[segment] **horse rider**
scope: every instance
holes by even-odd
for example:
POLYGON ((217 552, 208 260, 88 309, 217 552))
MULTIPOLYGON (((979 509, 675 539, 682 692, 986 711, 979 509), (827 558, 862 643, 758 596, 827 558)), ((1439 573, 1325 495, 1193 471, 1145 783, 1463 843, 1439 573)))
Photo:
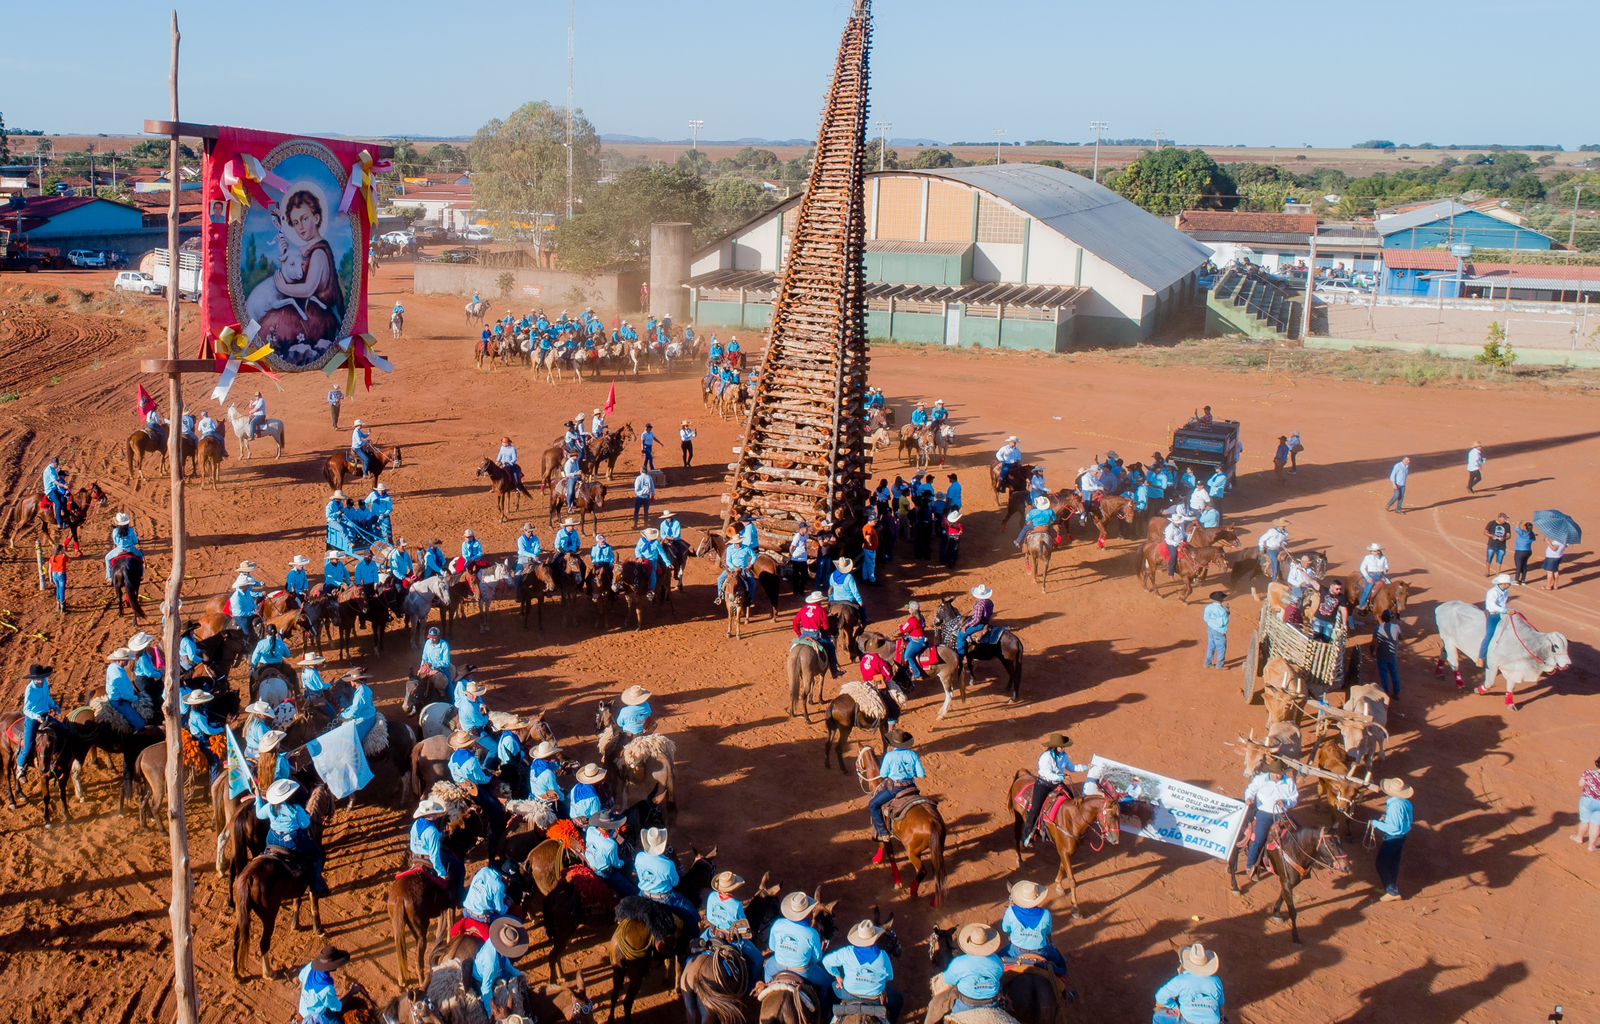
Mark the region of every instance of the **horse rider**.
MULTIPOLYGON (((792 628, 797 637, 814 641, 822 647, 827 657, 831 674, 837 679, 842 674, 838 662, 836 645, 826 603, 821 591, 814 591, 806 597, 803 607, 792 618, 792 628)), ((736 549, 730 547, 730 556, 736 549)))
POLYGON ((249 435, 252 439, 260 436, 267 418, 267 403, 262 393, 257 391, 250 402, 249 409, 249 420, 248 425, 249 435))
POLYGON ((374 559, 371 547, 361 552, 352 574, 352 582, 360 588, 364 597, 369 601, 375 600, 380 578, 380 570, 374 559))
MULTIPOLYGON (((888 987, 893 978, 893 965, 888 953, 877 946, 878 939, 884 934, 884 929, 869 920, 861 920, 847 932, 848 947, 835 950, 823 956, 822 965, 833 978, 834 994, 839 1003, 834 1008, 836 1016, 851 1003, 865 1003, 871 1006, 881 1006, 890 1024, 899 1024, 904 999, 897 990, 888 987)), ((861 1016, 878 1016, 869 1012, 861 1016)))
POLYGON ((256 594, 253 588, 254 581, 247 573, 240 573, 235 577, 227 604, 229 614, 235 627, 242 631, 246 637, 254 637, 254 623, 257 617, 258 603, 256 594))
POLYGON ((424 579, 445 575, 448 571, 448 559, 444 552, 441 539, 435 538, 425 551, 423 556, 422 575, 424 579))
POLYGON ((50 690, 49 678, 53 673, 53 668, 36 664, 31 666, 25 679, 27 683, 23 698, 22 709, 23 730, 21 746, 16 765, 16 776, 19 781, 25 780, 27 771, 30 766, 37 734, 40 729, 59 723, 56 714, 60 709, 50 690))
POLYGON ((929 422, 930 426, 937 430, 947 421, 949 414, 943 399, 937 399, 929 415, 929 422))
POLYGON ((680 880, 677 864, 668 854, 669 832, 664 828, 646 828, 640 833, 641 848, 635 856, 634 871, 640 895, 666 906, 678 914, 686 927, 692 927, 697 921, 698 914, 692 903, 677 888, 680 880))
POLYGON ((133 666, 129 671, 136 693, 140 690, 150 695, 159 707, 164 684, 165 656, 154 635, 140 630, 130 637, 127 647, 132 657, 133 666))
POLYGON ((602 816, 610 803, 610 793, 601 786, 608 773, 606 769, 592 762, 582 766, 574 776, 575 780, 567 795, 567 808, 570 819, 576 822, 588 821, 602 816))
POLYGON ((1478 656, 1479 661, 1485 663, 1489 648, 1498 629, 1509 613, 1510 588, 1514 579, 1508 574, 1501 573, 1495 577, 1485 595, 1484 606, 1486 617, 1485 632, 1478 656))
POLYGON ((580 420, 576 423, 572 420, 564 421, 563 448, 572 455, 581 455, 584 450, 584 435, 580 420))
POLYGON ((685 559, 687 554, 687 545, 682 539, 683 527, 675 512, 669 509, 664 509, 659 512, 660 518, 659 529, 663 546, 667 551, 675 567, 685 559))
POLYGON ((1284 579, 1282 561, 1289 541, 1288 520, 1280 517, 1272 523, 1270 528, 1264 532, 1258 542, 1258 550, 1263 568, 1272 582, 1284 579))
POLYGON ((1267 764, 1252 779, 1244 791, 1243 800, 1248 806, 1246 814, 1254 818, 1254 830, 1247 857, 1246 869, 1253 875, 1259 865, 1273 827, 1279 819, 1297 804, 1299 793, 1296 781, 1285 773, 1284 765, 1275 758, 1270 758, 1267 764))
POLYGON ((560 759, 560 748, 554 740, 544 739, 531 750, 527 776, 527 790, 531 799, 548 801, 561 815, 564 797, 559 781, 559 776, 564 767, 560 759))
POLYGON ((917 779, 927 776, 922 761, 914 750, 914 738, 903 730, 896 729, 887 733, 887 740, 890 748, 883 758, 879 771, 878 788, 869 801, 868 810, 875 841, 884 844, 894 839, 884 819, 883 807, 908 791, 917 791, 917 779))
POLYGON ((442 883, 446 884, 452 904, 459 903, 464 894, 465 882, 465 864, 447 845, 441 825, 449 809, 442 803, 430 797, 422 800, 414 811, 408 846, 413 866, 424 866, 442 883))
POLYGON ((1073 795, 1067 779, 1068 773, 1082 773, 1089 770, 1090 765, 1076 763, 1066 751, 1072 741, 1065 733, 1055 732, 1046 737, 1045 747, 1038 760, 1026 818, 1024 846, 1031 846, 1037 833, 1041 812, 1050 794, 1060 788, 1069 799, 1073 795))
POLYGON ((1048 895, 1048 889, 1032 881, 1022 880, 1009 887, 1010 900, 1001 920, 1000 929, 1008 939, 999 956, 1007 967, 1025 966, 1036 963, 1047 963, 1058 977, 1065 978, 1068 970, 1066 959, 1051 941, 1053 929, 1051 912, 1043 905, 1048 895))
POLYGON ((489 923, 507 915, 510 909, 510 900, 505 878, 491 861, 475 873, 467 889, 461 908, 463 919, 458 926, 459 933, 475 934, 486 939, 489 923))
POLYGON ((457 713, 457 728, 474 737, 486 750, 493 747, 486 733, 491 723, 487 709, 482 699, 487 691, 485 685, 474 679, 465 679, 455 694, 453 703, 457 713))
POLYGON ((625 823, 624 819, 607 816, 602 813, 590 817, 584 833, 584 862, 595 876, 606 884, 619 897, 637 895, 637 888, 627 871, 621 852, 618 836, 625 823))
POLYGON ((995 458, 999 468, 999 474, 998 481, 1001 488, 1011 487, 1010 477, 1019 471, 1023 461, 1023 457, 1019 444, 1019 438, 1015 435, 1010 435, 1005 443, 996 453, 995 458))
POLYGON ((1021 548, 1024 540, 1030 533, 1041 532, 1050 534, 1058 521, 1058 517, 1053 508, 1049 497, 1041 494, 1033 499, 1031 508, 1026 514, 1021 528, 1014 542, 1014 547, 1021 548))
POLYGON ((130 515, 126 511, 116 513, 113 520, 114 525, 110 533, 110 548, 105 556, 106 581, 111 581, 111 568, 113 561, 124 555, 129 555, 144 559, 143 553, 139 546, 139 539, 130 515))
POLYGON ((488 567, 489 563, 485 559, 484 547, 481 541, 477 539, 473 530, 465 528, 461 548, 461 556, 464 572, 475 572, 488 567))
POLYGON ((920 609, 920 604, 916 601, 911 601, 902 609, 908 613, 906 620, 899 627, 898 632, 904 646, 901 655, 910 679, 914 682, 920 680, 924 673, 917 659, 930 643, 926 634, 926 621, 920 609))
POLYGON ((828 598, 830 603, 852 605, 857 609, 864 625, 867 620, 862 597, 858 584, 854 576, 855 564, 852 558, 839 558, 834 569, 828 576, 827 581, 829 593, 828 598))
POLYGON ((1389 582, 1390 565, 1381 545, 1375 542, 1368 545, 1367 554, 1362 560, 1358 568, 1363 584, 1362 592, 1356 606, 1356 611, 1365 611, 1369 606, 1372 591, 1377 587, 1389 582))
POLYGON ((59 456, 51 456, 43 472, 43 490, 52 507, 57 528, 64 526, 64 520, 67 504, 70 499, 70 494, 67 484, 67 471, 59 467, 59 456))
POLYGON ((747 603, 753 600, 755 579, 751 570, 757 558, 755 548, 748 546, 739 540, 728 545, 724 559, 724 569, 718 578, 713 599, 714 605, 721 606, 728 574, 735 573, 741 580, 745 589, 747 603))
POLYGON ((196 425, 197 443, 208 438, 214 438, 221 449, 223 456, 227 455, 225 436, 220 423, 211 414, 209 409, 203 410, 196 425))
POLYGON ((1307 592, 1316 592, 1319 588, 1320 582, 1312 567, 1311 555, 1303 555, 1296 561, 1291 563, 1286 582, 1290 589, 1290 601, 1297 606, 1302 603, 1307 592))
POLYGON ((955 989, 954 1001, 945 1018, 970 1011, 996 1007, 999 1003, 1005 967, 998 953, 1002 943, 1001 933, 987 925, 974 922, 962 926, 957 934, 958 955, 952 958, 941 973, 944 983, 955 989))
MULTIPOLYGON (((451 780, 471 795, 475 804, 483 810, 488 830, 487 842, 491 860, 503 842, 506 828, 506 812, 498 797, 491 791, 492 777, 487 774, 481 761, 471 748, 478 745, 478 739, 459 730, 451 735, 449 744, 453 750, 448 763, 451 780)), ((469 903, 472 895, 469 890, 468 897, 469 903)))
POLYGON ((910 417, 910 426, 916 431, 921 431, 929 425, 929 414, 925 402, 919 400, 915 405, 910 417))
POLYGON ((647 600, 654 600, 660 569, 664 566, 670 576, 674 568, 674 564, 660 542, 660 532, 654 528, 647 527, 641 533, 633 553, 635 559, 647 563, 650 569, 649 592, 646 596, 647 600))
POLYGON ((1220 1024, 1228 1019, 1223 1014, 1225 995, 1221 980, 1215 976, 1218 969, 1218 956, 1198 942, 1183 948, 1179 953, 1179 973, 1165 983, 1154 995, 1155 1008, 1152 1020, 1154 1024, 1220 1024))
POLYGON ((578 519, 571 517, 566 517, 562 522, 553 540, 556 553, 561 556, 573 556, 582 557, 582 542, 581 531, 578 519))
POLYGON ((453 683, 454 677, 451 648, 449 642, 443 639, 438 627, 434 626, 428 629, 420 657, 419 668, 427 667, 444 675, 447 680, 453 683))
POLYGON ((496 463, 501 466, 511 480, 514 486, 521 487, 523 473, 518 461, 517 449, 509 436, 503 436, 500 448, 496 457, 496 463))
POLYGON ((365 430, 364 419, 358 418, 354 421, 350 444, 351 452, 359 467, 360 475, 366 475, 370 473, 369 447, 371 442, 371 434, 365 430))
POLYGON ((364 744, 368 736, 376 724, 378 716, 373 693, 364 672, 350 680, 353 682, 353 690, 350 704, 340 714, 340 719, 345 722, 351 722, 355 724, 358 741, 364 744))
POLYGON ((133 658, 133 653, 125 646, 108 654, 105 672, 105 694, 107 702, 129 725, 135 733, 142 731, 146 725, 144 718, 137 710, 138 697, 132 680, 127 670, 127 665, 133 658))
POLYGON ((750 549, 753 554, 759 551, 759 533, 756 526, 756 517, 747 513, 742 516, 738 536, 739 542, 750 549))
POLYGON ((525 522, 516 542, 516 572, 518 576, 524 575, 539 560, 543 552, 542 543, 532 522, 525 522))
POLYGON ((1181 552, 1188 544, 1188 536, 1184 519, 1177 516, 1169 516, 1167 524, 1163 530, 1163 543, 1165 548, 1167 576, 1171 578, 1177 575, 1178 564, 1181 552))
POLYGON ((295 799, 302 791, 300 784, 291 779, 279 779, 268 788, 264 799, 256 803, 255 812, 257 817, 268 822, 267 849, 276 848, 288 854, 309 873, 311 890, 317 897, 326 897, 330 892, 322 874, 325 854, 321 844, 313 834, 309 815, 303 803, 295 799))
POLYGON ((340 1024, 345 1020, 343 1003, 338 994, 333 973, 347 965, 351 958, 347 952, 328 944, 299 973, 298 978, 301 988, 298 1004, 300 1024, 340 1024))
POLYGON ((245 720, 242 735, 242 751, 247 761, 256 763, 261 755, 260 745, 265 738, 272 730, 274 713, 272 708, 265 700, 256 700, 245 707, 242 712, 245 720))
POLYGON ((292 653, 288 644, 281 636, 277 626, 269 623, 265 629, 265 635, 258 641, 249 657, 252 679, 258 679, 264 674, 261 670, 267 667, 282 666, 292 653))
POLYGON ((605 588, 614 587, 616 556, 616 552, 602 533, 595 533, 595 543, 589 553, 592 571, 597 577, 596 585, 605 588))
POLYGON ((751 979, 761 975, 762 957, 751 937, 752 933, 743 901, 732 895, 746 883, 742 877, 731 871, 722 871, 713 877, 703 912, 706 925, 700 936, 700 941, 709 947, 719 943, 729 946, 744 956, 749 966, 751 979))
POLYGON ((583 479, 582 462, 580 456, 577 452, 571 452, 564 461, 561 472, 566 493, 566 506, 569 511, 575 508, 577 491, 583 479))
POLYGON ((964 657, 968 654, 969 646, 973 639, 977 638, 979 643, 991 627, 995 609, 992 599, 992 589, 985 584, 980 584, 971 591, 976 602, 957 635, 957 654, 964 657))
POLYGON ((641 736, 649 730, 653 709, 649 702, 653 696, 651 691, 642 686, 636 684, 625 688, 620 697, 621 707, 616 717, 616 724, 621 731, 631 737, 641 736))
POLYGON ((285 590, 292 600, 294 607, 303 607, 310 591, 309 577, 306 568, 311 561, 303 555, 297 554, 291 559, 285 578, 285 590))
POLYGON ((599 438, 604 436, 607 427, 605 416, 601 408, 592 409, 590 425, 590 435, 595 438, 599 438))
POLYGON ((382 573, 397 586, 402 586, 412 575, 415 568, 415 562, 408 549, 404 538, 398 538, 396 542, 390 549, 382 573))
POLYGON ((204 652, 194 634, 199 627, 199 621, 189 620, 183 623, 177 651, 178 663, 181 678, 186 679, 196 668, 205 663, 204 652))
POLYGON ((492 921, 488 928, 488 940, 481 945, 474 958, 471 971, 478 984, 477 993, 482 1003, 485 1019, 514 1019, 502 1015, 516 997, 502 994, 497 1004, 496 992, 504 986, 515 986, 524 977, 515 962, 529 951, 530 944, 528 932, 524 925, 513 916, 503 916, 492 921))
POLYGON ((158 448, 163 449, 167 446, 166 425, 157 407, 153 403, 145 415, 143 428, 150 438, 158 448))
POLYGON ((832 978, 823 966, 823 940, 811 921, 818 903, 809 895, 799 890, 784 895, 779 907, 781 916, 770 925, 767 942, 771 952, 763 964, 762 976, 764 983, 771 984, 782 972, 797 975, 814 986, 822 1004, 820 1020, 831 1019, 832 978))

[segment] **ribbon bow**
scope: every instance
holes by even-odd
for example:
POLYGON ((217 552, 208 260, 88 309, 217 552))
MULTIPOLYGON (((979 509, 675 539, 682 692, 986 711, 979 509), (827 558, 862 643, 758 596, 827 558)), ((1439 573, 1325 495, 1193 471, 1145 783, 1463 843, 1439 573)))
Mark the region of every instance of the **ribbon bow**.
POLYGON ((330 377, 342 367, 347 367, 346 393, 353 393, 355 389, 355 375, 358 368, 364 370, 364 383, 367 390, 372 388, 372 372, 374 368, 386 373, 394 372, 391 362, 371 349, 376 343, 376 338, 370 332, 341 339, 337 344, 340 350, 325 366, 323 372, 330 377))
POLYGON ((235 326, 225 327, 219 334, 214 347, 214 354, 217 359, 225 361, 220 379, 212 393, 212 400, 220 403, 225 400, 241 368, 247 365, 259 372, 271 374, 261 362, 272 352, 271 344, 266 344, 253 348, 255 336, 259 331, 259 324, 252 320, 243 330, 235 326))
POLYGON ((394 169, 391 160, 375 161, 370 151, 363 149, 359 154, 357 162, 351 165, 349 178, 339 207, 340 213, 348 213, 358 192, 363 196, 369 226, 377 223, 377 219, 373 186, 375 173, 389 173, 394 169))
POLYGON ((276 174, 265 169, 259 159, 247 154, 242 154, 224 164, 220 177, 221 188, 231 196, 230 219, 237 221, 250 205, 252 195, 266 205, 272 205, 281 198, 287 189, 287 182, 276 174))

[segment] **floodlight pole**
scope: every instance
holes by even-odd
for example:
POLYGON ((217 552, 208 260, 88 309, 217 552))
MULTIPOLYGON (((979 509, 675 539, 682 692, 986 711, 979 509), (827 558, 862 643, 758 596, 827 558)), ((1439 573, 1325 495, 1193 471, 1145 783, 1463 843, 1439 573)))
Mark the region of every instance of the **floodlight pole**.
POLYGON ((1098 162, 1101 134, 1108 126, 1108 122, 1098 120, 1090 122, 1089 126, 1095 133, 1095 138, 1091 179, 1098 183, 1098 162))
POLYGON ((992 133, 996 141, 996 165, 998 166, 1002 161, 1002 140, 1006 134, 1006 129, 994 129, 992 133))
POLYGON ((880 156, 878 169, 881 173, 885 168, 885 157, 887 142, 887 134, 892 126, 890 122, 879 120, 875 126, 879 130, 880 142, 880 156))

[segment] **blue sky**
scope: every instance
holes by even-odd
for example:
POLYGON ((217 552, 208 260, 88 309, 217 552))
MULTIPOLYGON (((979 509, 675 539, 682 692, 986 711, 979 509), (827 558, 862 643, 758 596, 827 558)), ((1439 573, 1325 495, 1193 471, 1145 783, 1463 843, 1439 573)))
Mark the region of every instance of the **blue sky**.
MULTIPOLYGON (((1107 120, 1111 137, 1163 135, 1187 143, 1344 146, 1371 137, 1413 142, 1600 143, 1586 63, 1554 45, 1554 38, 1591 39, 1600 27, 1600 3, 1588 0, 1313 6, 1234 0, 1211 4, 1064 0, 877 0, 872 114, 891 123, 893 136, 985 140, 1002 128, 1010 139, 1087 140, 1090 119, 1107 120)), ((183 116, 188 120, 291 131, 381 135, 464 135, 527 99, 564 100, 567 3, 559 0, 352 3, 281 0, 276 4, 184 3, 183 116)), ((678 0, 578 0, 577 103, 602 132, 684 138, 690 117, 706 121, 701 138, 812 136, 848 0, 678 0)), ((167 111, 168 8, 160 3, 81 1, 70 6, 6 2, 0 101, 8 126, 70 132, 130 132, 167 111)))

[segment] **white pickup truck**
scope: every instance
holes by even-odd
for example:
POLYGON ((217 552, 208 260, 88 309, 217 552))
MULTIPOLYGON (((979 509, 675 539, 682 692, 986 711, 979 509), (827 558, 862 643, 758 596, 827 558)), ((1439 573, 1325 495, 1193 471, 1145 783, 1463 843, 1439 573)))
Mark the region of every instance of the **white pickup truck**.
MULTIPOLYGON (((180 252, 177 279, 177 286, 180 298, 198 301, 201 294, 201 260, 198 253, 180 252)), ((155 258, 151 276, 155 283, 162 287, 172 287, 170 260, 167 249, 155 249, 154 254, 155 258)))

